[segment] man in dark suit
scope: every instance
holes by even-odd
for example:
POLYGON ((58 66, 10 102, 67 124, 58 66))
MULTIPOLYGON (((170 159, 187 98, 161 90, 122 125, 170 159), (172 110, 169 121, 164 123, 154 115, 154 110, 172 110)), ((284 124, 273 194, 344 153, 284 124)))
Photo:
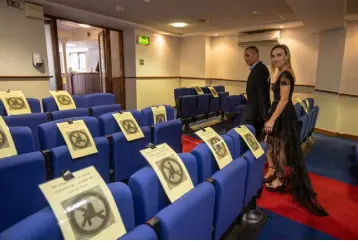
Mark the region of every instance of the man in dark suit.
POLYGON ((244 124, 250 124, 255 128, 256 132, 256 138, 261 141, 263 139, 262 132, 265 122, 268 117, 268 111, 271 106, 270 97, 270 74, 268 69, 259 59, 259 50, 254 46, 250 46, 245 49, 244 56, 246 62, 250 68, 251 72, 248 78, 247 83, 246 91, 247 97, 247 103, 245 108, 244 119, 244 124))

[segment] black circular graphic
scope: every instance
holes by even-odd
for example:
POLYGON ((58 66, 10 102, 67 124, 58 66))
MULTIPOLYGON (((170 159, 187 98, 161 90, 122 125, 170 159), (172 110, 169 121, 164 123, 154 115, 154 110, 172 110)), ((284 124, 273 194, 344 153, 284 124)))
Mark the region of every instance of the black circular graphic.
POLYGON ((5 133, 2 133, 4 132, 0 130, 0 148, 1 148, 5 145, 6 141, 6 137, 5 133))
POLYGON ((251 148, 255 150, 259 148, 259 147, 256 142, 254 138, 253 138, 251 134, 250 135, 249 133, 245 135, 245 138, 248 143, 251 147, 251 148))
POLYGON ((12 97, 7 99, 7 102, 10 107, 10 108, 18 110, 23 109, 25 105, 25 103, 21 98, 17 97, 12 97))
POLYGON ((137 132, 137 128, 135 124, 132 120, 127 120, 123 121, 123 126, 126 132, 132 134, 136 133, 137 132))
POLYGON ((109 220, 110 216, 110 208, 108 203, 105 197, 98 193, 92 192, 88 192, 81 194, 74 199, 70 207, 80 206, 75 209, 69 213, 69 221, 75 232, 87 236, 93 236, 97 234, 105 228, 109 220), (84 203, 83 205, 79 206, 80 203, 84 203))
POLYGON ((156 116, 156 123, 160 123, 165 122, 165 116, 162 114, 160 114, 156 116))
POLYGON ((174 185, 175 185, 179 184, 182 180, 184 175, 182 168, 179 163, 175 159, 171 158, 165 158, 162 162, 160 166, 161 171, 166 181, 174 185))
POLYGON ((218 156, 222 157, 226 156, 227 151, 225 146, 224 144, 219 138, 215 137, 210 140, 211 144, 211 145, 213 148, 215 152, 218 156))
POLYGON ((69 134, 69 139, 72 145, 77 148, 79 149, 83 149, 87 147, 89 144, 90 143, 88 135, 83 131, 79 130, 80 131, 75 131, 69 134))
POLYGON ((72 102, 70 98, 66 95, 58 95, 57 98, 60 104, 63 105, 70 105, 72 102))

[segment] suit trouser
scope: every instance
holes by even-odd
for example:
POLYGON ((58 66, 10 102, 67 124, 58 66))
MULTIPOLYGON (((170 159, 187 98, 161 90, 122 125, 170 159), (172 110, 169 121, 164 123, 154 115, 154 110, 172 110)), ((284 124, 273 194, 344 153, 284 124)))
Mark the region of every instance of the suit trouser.
POLYGON ((264 120, 255 120, 257 121, 249 120, 245 119, 243 122, 244 126, 245 124, 252 125, 255 129, 256 135, 255 133, 256 138, 259 142, 264 140, 263 130, 265 122, 264 120))

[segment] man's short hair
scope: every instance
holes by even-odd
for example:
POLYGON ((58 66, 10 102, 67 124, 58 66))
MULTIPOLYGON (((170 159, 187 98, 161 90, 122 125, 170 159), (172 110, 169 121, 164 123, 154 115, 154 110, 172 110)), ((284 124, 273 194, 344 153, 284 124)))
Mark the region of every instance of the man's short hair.
POLYGON ((257 47, 255 46, 250 46, 246 48, 245 51, 248 50, 250 50, 254 52, 258 55, 259 55, 259 51, 257 47))

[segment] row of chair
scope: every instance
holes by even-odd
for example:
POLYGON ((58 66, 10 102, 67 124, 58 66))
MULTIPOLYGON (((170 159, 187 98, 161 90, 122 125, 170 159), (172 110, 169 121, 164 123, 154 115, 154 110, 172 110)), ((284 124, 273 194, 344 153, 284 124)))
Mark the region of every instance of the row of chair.
POLYGON ((231 129, 233 127, 242 125, 247 101, 245 95, 244 97, 244 93, 239 95, 233 95, 229 96, 226 100, 225 109, 224 108, 226 119, 227 117, 227 130, 231 129))
MULTIPOLYGON (((300 140, 302 144, 307 138, 311 136, 315 128, 317 122, 319 111, 319 106, 314 106, 314 99, 312 98, 308 98, 307 100, 309 104, 307 114, 306 112, 302 106, 298 103, 295 104, 295 106, 296 114, 300 123, 300 140)), ((303 101, 306 102, 306 100, 303 101)))
MULTIPOLYGON (((214 158, 206 144, 202 143, 189 153, 180 153, 179 156, 183 161, 194 185, 194 189, 184 195, 173 203, 170 203, 163 189, 157 176, 150 165, 146 165, 131 175, 127 184, 120 182, 115 182, 108 184, 122 217, 128 234, 121 238, 126 239, 219 239, 240 214, 244 213, 244 208, 260 191, 262 184, 264 165, 266 158, 265 154, 256 161, 251 151, 247 149, 243 139, 233 130, 222 136, 234 160, 223 169, 219 169, 214 158)), ((44 155, 40 152, 34 152, 5 158, 0 162, 0 193, 3 198, 0 201, 0 211, 3 217, 0 221, 0 239, 63 239, 58 223, 52 211, 48 205, 37 185, 46 182, 46 175, 44 169, 46 163, 44 155), (22 197, 28 197, 25 205, 22 197)), ((70 160, 67 146, 61 146, 52 151, 52 157, 60 160, 56 169, 61 170, 69 170, 73 172, 89 166, 94 166, 100 174, 104 171, 99 165, 108 154, 108 146, 106 147, 106 138, 100 137, 95 140, 98 149, 102 154, 97 154, 74 161, 70 160)), ((131 161, 136 162, 137 156, 132 156, 131 161)), ((254 133, 253 127, 247 127, 254 133)), ((265 151, 265 145, 261 144, 265 151)))
MULTIPOLYGON (((138 151, 144 149, 148 143, 153 143, 156 145, 163 143, 167 143, 174 150, 179 153, 182 149, 181 138, 182 133, 181 130, 182 124, 180 120, 173 120, 156 124, 151 127, 145 126, 140 127, 145 137, 128 142, 123 133, 119 131, 119 128, 111 112, 102 116, 98 119, 93 117, 84 117, 72 118, 71 121, 83 120, 90 132, 97 146, 98 151, 97 155, 84 157, 78 162, 73 161, 60 131, 56 124, 66 120, 61 120, 44 123, 38 126, 38 136, 40 148, 36 149, 32 131, 27 127, 10 127, 10 132, 13 138, 18 154, 28 153, 40 150, 44 152, 46 159, 46 169, 47 179, 55 178, 61 176, 61 171, 69 165, 73 165, 73 168, 80 167, 86 163, 93 165, 97 168, 105 181, 109 182, 111 173, 111 180, 120 181, 128 179, 133 173, 146 164, 144 157, 138 151), (106 131, 105 135, 100 135, 100 122, 106 131), (100 156, 100 162, 97 161, 97 156, 100 156)), ((140 112, 132 111, 138 119, 138 123, 143 123, 139 117, 140 112)))
MULTIPOLYGON (((69 110, 53 112, 51 113, 53 118, 49 118, 49 115, 45 113, 36 113, 20 115, 7 116, 3 117, 6 124, 10 127, 15 127, 24 126, 31 129, 34 140, 35 150, 44 150, 55 147, 57 143, 63 144, 63 137, 58 133, 56 124, 70 119, 75 120, 84 119, 94 137, 109 135, 121 131, 111 112, 98 116, 98 118, 90 117, 85 113, 81 113, 81 109, 77 109, 75 110, 69 110), (68 114, 68 112, 72 112, 72 114, 68 114)), ((151 107, 147 107, 141 111, 132 110, 131 112, 138 123, 140 127, 151 127, 153 132, 152 137, 154 143, 163 143, 164 141, 168 141, 171 147, 176 151, 181 152, 181 142, 178 138, 174 141, 168 139, 172 132, 176 134, 181 133, 182 125, 181 120, 174 120, 174 109, 166 104, 167 122, 154 125, 153 114, 151 107)), ((104 106, 94 107, 95 108, 106 108, 105 104, 104 106)))
MULTIPOLYGON (((98 93, 92 94, 82 96, 74 95, 72 97, 75 103, 77 109, 87 109, 95 111, 92 115, 97 116, 101 115, 100 109, 93 107, 103 106, 107 106, 107 110, 111 110, 115 111, 120 110, 120 105, 115 104, 115 95, 108 93, 98 93)), ((35 98, 26 98, 32 113, 42 113, 43 108, 43 113, 50 112, 54 112, 59 110, 53 97, 51 96, 42 99, 42 108, 39 100, 35 98)), ((1 99, 0 102, 0 116, 6 116, 7 114, 1 99)))
POLYGON ((226 103, 226 100, 230 93, 225 92, 225 86, 214 86, 214 88, 218 93, 219 97, 215 98, 211 93, 208 87, 201 87, 204 93, 205 94, 198 95, 195 88, 176 88, 174 91, 174 96, 176 105, 177 113, 177 118, 181 118, 185 125, 185 129, 189 129, 189 123, 194 122, 198 120, 207 119, 214 116, 223 115, 226 103))

